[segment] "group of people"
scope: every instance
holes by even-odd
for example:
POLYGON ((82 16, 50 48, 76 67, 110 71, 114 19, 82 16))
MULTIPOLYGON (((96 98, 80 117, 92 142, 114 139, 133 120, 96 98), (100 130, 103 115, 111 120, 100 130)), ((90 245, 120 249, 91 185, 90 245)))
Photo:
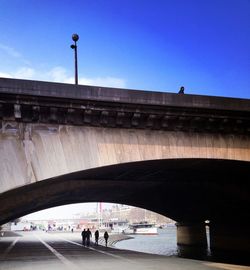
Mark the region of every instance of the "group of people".
MULTIPOLYGON (((87 231, 86 229, 83 230, 81 234, 82 238, 82 244, 85 246, 89 247, 90 245, 90 239, 92 236, 92 234, 88 227, 87 231)), ((95 238, 95 245, 98 245, 99 237, 99 232, 97 229, 94 234, 95 238)), ((107 246, 109 235, 107 231, 105 231, 104 236, 103 235, 105 241, 105 245, 107 248, 107 246)))

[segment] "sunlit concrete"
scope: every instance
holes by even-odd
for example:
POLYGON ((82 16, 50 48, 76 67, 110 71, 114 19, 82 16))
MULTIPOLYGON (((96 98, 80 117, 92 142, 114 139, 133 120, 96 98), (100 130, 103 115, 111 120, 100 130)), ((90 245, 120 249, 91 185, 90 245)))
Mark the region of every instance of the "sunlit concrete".
MULTIPOLYGON (((204 224, 204 220, 210 220, 212 224, 219 225, 227 231, 228 222, 232 217, 241 228, 250 218, 249 214, 250 136, 249 116, 250 100, 190 95, 183 95, 132 90, 72 85, 0 78, 0 224, 7 222, 14 218, 45 208, 69 203, 101 201, 120 203, 142 207, 162 214, 180 222, 196 224, 204 224)), ((233 235, 224 235, 220 239, 215 229, 211 239, 212 247, 230 245, 234 246, 234 237, 245 238, 250 242, 248 231, 239 233, 229 230, 233 235)), ((197 233, 187 229, 183 240, 190 236, 190 242, 196 242, 197 233)), ((246 244, 243 249, 249 249, 246 244)))
POLYGON ((190 133, 181 132, 153 131, 133 129, 120 129, 87 127, 33 124, 13 123, 3 123, 3 127, 0 131, 0 172, 1 176, 0 189, 0 193, 24 185, 40 181, 49 178, 78 171, 110 165, 139 161, 167 159, 199 158, 214 159, 221 159, 250 161, 250 138, 242 135, 235 136, 229 135, 190 133))

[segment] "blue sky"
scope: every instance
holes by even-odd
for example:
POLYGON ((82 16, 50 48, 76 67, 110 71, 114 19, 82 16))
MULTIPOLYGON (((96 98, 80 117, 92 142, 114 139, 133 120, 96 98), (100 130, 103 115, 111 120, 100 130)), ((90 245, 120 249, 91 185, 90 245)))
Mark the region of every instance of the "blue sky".
POLYGON ((74 67, 71 35, 76 32, 80 37, 78 44, 79 66, 79 84, 87 84, 136 89, 172 92, 178 92, 179 87, 183 85, 186 93, 247 98, 250 98, 250 0, 114 0, 52 0, 0 0, 0 76, 7 77, 64 82, 72 83, 74 76, 74 67))
POLYGON ((0 77, 7 77, 72 83, 74 79, 74 62, 71 37, 74 32, 78 33, 80 37, 78 44, 79 68, 79 80, 80 84, 86 84, 156 91, 178 92, 180 86, 185 85, 185 93, 246 98, 250 98, 250 0, 76 0, 0 0, 0 77))

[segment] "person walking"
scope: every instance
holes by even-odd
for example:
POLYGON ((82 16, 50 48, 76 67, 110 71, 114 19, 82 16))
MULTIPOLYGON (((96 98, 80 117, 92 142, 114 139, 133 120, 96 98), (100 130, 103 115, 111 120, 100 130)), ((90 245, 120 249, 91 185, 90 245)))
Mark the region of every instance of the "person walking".
POLYGON ((179 92, 177 93, 182 94, 184 94, 184 88, 185 90, 184 86, 181 86, 179 92))
POLYGON ((84 229, 81 234, 82 238, 82 243, 85 247, 86 243, 86 230, 84 229))
POLYGON ((95 245, 99 246, 98 245, 99 236, 99 232, 97 229, 95 232, 95 245))
POLYGON ((86 232, 86 240, 87 242, 86 243, 88 248, 90 245, 90 237, 92 237, 92 234, 90 230, 89 231, 89 227, 86 232))
POLYGON ((106 248, 107 246, 109 235, 107 231, 105 231, 104 235, 105 243, 106 248))

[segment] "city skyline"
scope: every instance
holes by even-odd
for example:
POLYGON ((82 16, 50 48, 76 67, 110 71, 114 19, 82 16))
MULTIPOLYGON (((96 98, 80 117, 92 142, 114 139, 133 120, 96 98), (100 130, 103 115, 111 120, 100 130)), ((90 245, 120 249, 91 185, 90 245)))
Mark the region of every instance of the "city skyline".
POLYGON ((207 1, 192 0, 188 2, 184 0, 172 1, 116 1, 112 0, 108 1, 59 1, 33 1, 3 0, 0 4, 1 31, 0 46, 0 77, 52 81, 70 83, 74 83, 74 63, 73 50, 69 47, 73 43, 71 37, 73 33, 77 33, 80 37, 78 44, 79 76, 79 84, 95 85, 157 91, 178 92, 179 88, 183 85, 187 94, 195 94, 246 98, 250 98, 249 54, 250 48, 250 2, 246 0, 238 1, 231 0, 207 1))
POLYGON ((113 222, 120 221, 132 223, 141 222, 145 221, 150 223, 166 223, 173 222, 173 220, 158 213, 145 209, 138 207, 121 204, 107 203, 80 203, 76 204, 72 204, 56 207, 51 208, 33 213, 25 216, 21 218, 21 222, 44 221, 55 221, 72 220, 87 220, 101 224, 109 222, 113 222), (71 215, 68 214, 71 212, 71 215))

